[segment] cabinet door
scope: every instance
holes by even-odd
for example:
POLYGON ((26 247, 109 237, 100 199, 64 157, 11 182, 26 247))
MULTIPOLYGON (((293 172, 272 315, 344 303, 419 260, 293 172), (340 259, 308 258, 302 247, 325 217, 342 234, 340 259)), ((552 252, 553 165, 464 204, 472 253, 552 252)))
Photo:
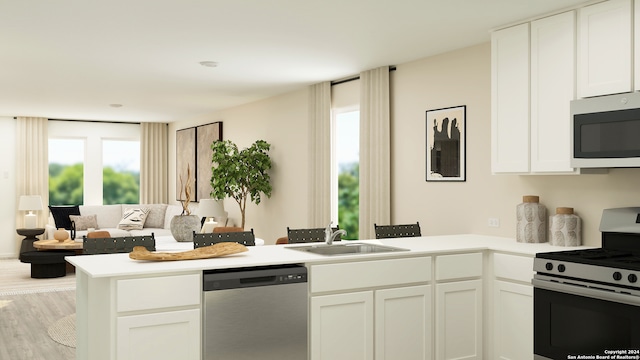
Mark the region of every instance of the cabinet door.
POLYGON ((529 48, 529 24, 527 23, 497 31, 492 34, 492 108, 491 134, 492 148, 492 173, 524 173, 529 172, 529 48))
POLYGON ((502 359, 518 360, 533 359, 533 286, 518 284, 501 281, 494 281, 494 346, 495 358, 502 359))
POLYGON ((373 291, 320 296, 313 296, 310 302, 311 322, 310 351, 312 360, 332 359, 339 360, 373 360, 373 291))
POLYGON ((575 12, 572 11, 531 22, 531 172, 574 172, 570 165, 571 153, 571 132, 570 101, 575 99, 575 12))
POLYGON ((631 91, 632 27, 631 0, 611 0, 584 7, 579 9, 578 30, 578 97, 587 97, 626 92, 631 91))
POLYGON ((482 279, 439 284, 436 285, 436 359, 475 359, 479 360, 483 358, 482 335, 482 279))
POLYGON ((432 358, 432 342, 431 285, 417 286, 375 291, 375 352, 377 360, 385 359, 390 360, 400 359, 407 360, 416 359, 423 360, 432 358))
POLYGON ((201 323, 199 309, 155 313, 140 315, 122 316, 117 318, 116 352, 118 360, 173 360, 177 359, 190 360, 197 360, 201 359, 200 343, 201 323))

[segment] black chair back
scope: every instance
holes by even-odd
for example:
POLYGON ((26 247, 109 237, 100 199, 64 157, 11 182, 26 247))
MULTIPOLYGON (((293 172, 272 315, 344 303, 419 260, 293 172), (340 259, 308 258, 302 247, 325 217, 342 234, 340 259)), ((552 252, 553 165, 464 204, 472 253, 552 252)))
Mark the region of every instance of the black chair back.
MULTIPOLYGON (((321 242, 325 242, 325 228, 294 229, 287 228, 288 244, 295 243, 321 242)), ((341 241, 341 235, 338 235, 333 241, 341 241)), ((339 226, 332 228, 332 232, 339 230, 339 226)))
POLYGON ((419 222, 416 222, 416 224, 387 225, 378 225, 374 223, 374 228, 376 239, 387 238, 412 237, 421 237, 421 232, 419 222))
POLYGON ((222 242, 234 242, 239 243, 246 246, 255 246, 255 236, 252 228, 250 231, 236 232, 204 233, 200 233, 194 232, 193 237, 194 249, 199 247, 210 246, 222 242))
POLYGON ((122 237, 94 238, 88 238, 83 235, 83 253, 88 255, 93 254, 124 253, 128 253, 132 251, 135 246, 143 246, 150 251, 155 251, 156 247, 154 233, 150 235, 122 237))

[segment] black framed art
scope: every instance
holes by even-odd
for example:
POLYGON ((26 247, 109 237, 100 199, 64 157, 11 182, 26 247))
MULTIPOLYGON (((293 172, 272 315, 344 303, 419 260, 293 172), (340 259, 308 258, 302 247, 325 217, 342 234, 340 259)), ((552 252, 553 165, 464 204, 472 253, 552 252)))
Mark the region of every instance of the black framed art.
POLYGON ((466 105, 458 106, 425 111, 426 112, 426 181, 466 181, 466 105))
POLYGON ((184 186, 187 180, 187 169, 189 169, 191 178, 191 192, 192 196, 191 201, 195 201, 196 195, 196 174, 196 127, 191 127, 176 131, 176 200, 180 201, 184 200, 185 195, 184 186))
POLYGON ((197 188, 195 200, 199 202, 202 199, 208 199, 212 190, 211 184, 212 168, 212 155, 211 144, 215 141, 222 140, 222 122, 215 122, 209 124, 201 125, 196 127, 196 143, 197 149, 196 153, 197 171, 196 184, 197 188))

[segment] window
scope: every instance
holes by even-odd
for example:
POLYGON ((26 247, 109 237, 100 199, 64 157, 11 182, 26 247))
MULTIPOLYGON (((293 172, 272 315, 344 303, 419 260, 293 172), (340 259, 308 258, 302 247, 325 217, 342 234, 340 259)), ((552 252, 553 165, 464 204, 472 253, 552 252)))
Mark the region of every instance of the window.
POLYGON ((140 170, 140 145, 139 141, 114 140, 103 140, 103 173, 102 177, 103 183, 103 204, 135 204, 139 202, 140 170))
POLYGON ((85 142, 81 139, 49 139, 48 145, 49 167, 49 201, 50 205, 76 205, 83 204, 84 155, 85 142))
POLYGON ((91 205, 131 203, 139 203, 140 161, 140 124, 49 120, 49 189, 50 205, 91 205))
POLYGON ((359 219, 359 111, 349 111, 336 114, 334 122, 335 129, 334 174, 337 174, 336 197, 334 202, 337 206, 338 223, 341 229, 347 230, 347 236, 344 236, 345 239, 358 239, 359 219))

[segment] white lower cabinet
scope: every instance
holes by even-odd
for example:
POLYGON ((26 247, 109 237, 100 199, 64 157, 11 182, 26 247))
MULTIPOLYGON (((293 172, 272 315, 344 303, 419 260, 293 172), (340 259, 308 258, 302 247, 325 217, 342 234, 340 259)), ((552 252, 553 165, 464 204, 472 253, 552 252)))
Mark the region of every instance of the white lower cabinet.
POLYGON ((533 359, 533 287, 529 285, 518 284, 504 281, 496 280, 494 283, 494 351, 496 359, 522 360, 533 359))
POLYGON ((436 359, 483 359, 482 315, 482 279, 476 279, 438 284, 436 286, 436 359))
POLYGON ((118 317, 116 323, 117 334, 116 339, 116 358, 120 360, 156 360, 163 359, 200 360, 200 331, 201 325, 199 308, 190 310, 175 311, 118 317))
POLYGON ((310 360, 355 360, 390 359, 425 360, 432 359, 432 296, 431 285, 427 284, 431 279, 431 257, 315 265, 310 267, 312 295, 310 299, 310 360))
POLYGON ((310 345, 311 349, 311 359, 333 359, 337 360, 364 359, 373 359, 373 291, 359 292, 311 297, 310 305, 311 339, 310 345))
POLYGON ((408 360, 431 359, 432 347, 431 285, 426 285, 375 291, 375 358, 388 360, 401 359, 408 360))

